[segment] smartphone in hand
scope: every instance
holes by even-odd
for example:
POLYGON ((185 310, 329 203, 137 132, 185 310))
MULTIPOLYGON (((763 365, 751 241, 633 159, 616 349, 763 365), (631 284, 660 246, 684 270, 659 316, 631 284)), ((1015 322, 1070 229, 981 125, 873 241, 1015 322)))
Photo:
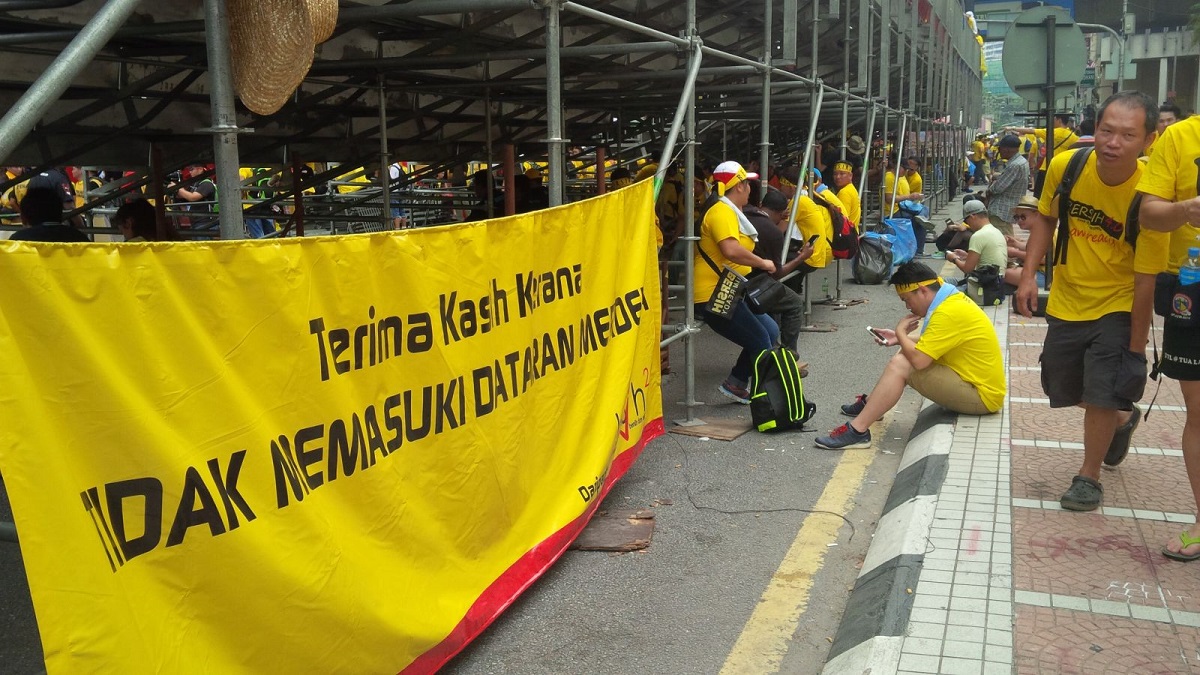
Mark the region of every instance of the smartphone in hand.
POLYGON ((814 234, 806 242, 808 246, 813 246, 818 239, 820 235, 818 234, 814 234))
POLYGON ((880 345, 885 345, 887 341, 886 337, 876 329, 870 326, 867 326, 866 329, 875 339, 880 345))

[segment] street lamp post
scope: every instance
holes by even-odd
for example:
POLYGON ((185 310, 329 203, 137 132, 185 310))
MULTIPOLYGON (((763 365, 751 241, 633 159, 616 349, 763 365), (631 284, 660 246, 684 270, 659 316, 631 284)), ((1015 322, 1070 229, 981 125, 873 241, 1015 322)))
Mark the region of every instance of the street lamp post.
POLYGON ((1118 50, 1117 62, 1118 70, 1118 75, 1117 80, 1118 84, 1117 91, 1123 91, 1124 59, 1124 53, 1125 41, 1124 37, 1115 30, 1103 24, 1077 23, 1081 28, 1097 29, 1106 31, 1112 35, 1116 41, 1118 50))

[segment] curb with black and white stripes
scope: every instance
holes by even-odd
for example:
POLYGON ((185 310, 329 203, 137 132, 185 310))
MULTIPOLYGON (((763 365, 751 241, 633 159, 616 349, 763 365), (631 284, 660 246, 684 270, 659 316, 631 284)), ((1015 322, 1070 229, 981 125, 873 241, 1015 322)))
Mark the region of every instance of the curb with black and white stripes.
POLYGON ((828 675, 896 672, 933 521, 939 492, 946 477, 957 415, 927 400, 913 428, 875 534, 848 602, 823 672, 828 675))

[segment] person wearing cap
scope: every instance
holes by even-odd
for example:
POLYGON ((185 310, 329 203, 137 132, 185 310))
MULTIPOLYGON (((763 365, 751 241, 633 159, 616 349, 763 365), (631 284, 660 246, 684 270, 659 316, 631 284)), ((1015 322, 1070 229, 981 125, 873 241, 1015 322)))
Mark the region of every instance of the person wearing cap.
POLYGON ((853 223, 860 233, 862 220, 860 196, 853 182, 853 166, 846 161, 838 161, 833 164, 832 181, 836 196, 843 206, 845 217, 853 223))
MULTIPOLYGON (((181 174, 184 183, 178 185, 174 183, 168 184, 168 191, 173 199, 184 203, 184 209, 190 213, 213 214, 217 199, 217 187, 213 180, 204 174, 213 175, 214 166, 192 165, 185 168, 181 174)), ((195 216, 189 216, 189 224, 192 229, 211 227, 216 223, 214 219, 202 219, 195 216)))
MULTIPOLYGON (((1118 465, 1125 457, 1141 412, 1133 405, 1143 394, 1147 377, 1146 349, 1152 316, 1155 276, 1166 268, 1169 238, 1163 233, 1141 228, 1134 241, 1129 240, 1130 211, 1144 167, 1138 158, 1154 135, 1157 105, 1141 92, 1125 91, 1110 96, 1098 109, 1095 150, 1071 150, 1056 156, 1050 163, 1026 250, 1027 259, 1042 260, 1050 250, 1056 222, 1060 231, 1054 247, 1053 281, 1046 307, 1047 330, 1040 362, 1054 365, 1041 370, 1041 380, 1051 408, 1083 407, 1083 463, 1059 503, 1065 510, 1094 511, 1104 501, 1100 476, 1101 464, 1118 465), (1064 206, 1057 192, 1067 166, 1076 153, 1089 153, 1064 206), (1057 223, 1062 205, 1069 222, 1057 223)), ((1018 312, 1029 318, 1037 304, 1036 267, 1025 266, 1013 304, 1018 312)))
POLYGON ((706 306, 717 284, 719 271, 726 265, 745 277, 755 269, 774 274, 776 268, 774 262, 753 254, 757 232, 741 209, 749 202, 750 180, 759 176, 750 174, 736 161, 726 161, 717 166, 712 175, 718 199, 706 212, 701 223, 694 264, 694 296, 695 311, 714 331, 742 348, 729 375, 719 388, 721 394, 743 404, 749 404, 749 384, 755 359, 760 352, 772 348, 779 336, 778 326, 770 316, 754 314, 743 301, 739 301, 732 317, 727 319, 707 311, 706 306))
POLYGON ((859 395, 854 402, 841 406, 841 413, 853 420, 832 430, 830 435, 815 439, 817 447, 833 450, 871 447, 870 426, 883 417, 900 399, 906 386, 910 386, 928 399, 960 414, 979 415, 996 413, 1002 409, 1006 391, 1006 376, 1000 344, 991 320, 975 303, 927 266, 917 261, 910 261, 898 267, 889 281, 909 311, 896 325, 895 329, 872 329, 878 334, 877 345, 899 346, 900 350, 891 358, 870 394, 859 395))
POLYGON ((964 275, 968 275, 981 268, 994 267, 998 272, 1007 268, 1007 245, 1003 234, 991 224, 986 205, 977 200, 970 200, 963 205, 964 224, 971 230, 971 234, 967 251, 955 250, 946 252, 946 260, 956 266, 964 275))
MULTIPOLYGON (((1022 271, 1022 267, 1027 263, 1026 242, 1011 236, 1004 236, 1007 244, 1007 253, 1010 264, 1009 268, 1005 270, 1005 282, 1015 287, 1019 284, 1022 271)), ((1026 233, 1032 229, 1033 220, 1038 217, 1038 199, 1030 195, 1025 195, 1013 209, 1012 216, 1014 224, 1026 233)), ((1040 261, 1034 261, 1037 268, 1036 279, 1039 288, 1045 288, 1044 263, 1040 261)))
POLYGON ((1029 168, 1027 161, 1020 153, 1021 141, 1016 135, 1006 135, 998 142, 998 151, 1001 157, 1006 163, 1004 169, 992 181, 983 194, 983 200, 986 204, 991 222, 1004 235, 1013 235, 1011 220, 1013 209, 1028 190, 1029 168))
MULTIPOLYGON (((1189 248, 1200 246, 1200 186, 1200 118, 1191 117, 1168 126, 1154 145, 1155 149, 1137 186, 1143 197, 1140 212, 1140 222, 1144 235, 1147 230, 1170 232, 1169 271, 1176 273, 1189 256, 1189 248)), ((1182 434, 1183 459, 1194 500, 1200 514, 1200 328, 1181 326, 1173 321, 1165 321, 1161 357, 1158 369, 1161 374, 1178 381, 1186 408, 1186 418, 1182 434)), ((1161 550, 1164 556, 1181 561, 1200 560, 1200 525, 1190 524, 1177 536, 1171 537, 1161 550)))
MULTIPOLYGON (((1079 140, 1072 128, 1073 116, 1069 113, 1056 113, 1053 118, 1053 137, 1054 155, 1058 156, 1079 140)), ((1006 133, 1027 134, 1032 133, 1037 139, 1043 149, 1047 147, 1047 130, 1030 127, 1014 127, 1004 129, 1006 133)), ((1040 197, 1047 174, 1047 154, 1044 149, 1041 153, 1043 158, 1036 175, 1034 190, 1034 195, 1040 197)))
POLYGON ((864 160, 868 150, 866 144, 860 135, 855 134, 850 136, 846 143, 846 156, 844 160, 846 162, 856 169, 864 166, 864 160))

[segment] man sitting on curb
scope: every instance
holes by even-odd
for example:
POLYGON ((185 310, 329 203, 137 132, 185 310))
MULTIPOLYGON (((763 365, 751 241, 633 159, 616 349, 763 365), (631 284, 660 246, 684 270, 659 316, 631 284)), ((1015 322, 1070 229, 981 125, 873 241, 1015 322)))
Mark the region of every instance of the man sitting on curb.
POLYGON ((829 449, 865 448, 871 445, 870 427, 898 402, 907 384, 930 400, 958 413, 980 415, 998 412, 1002 407, 1006 391, 1006 380, 1001 349, 991 320, 976 304, 950 284, 943 282, 932 269, 921 263, 911 261, 899 267, 890 280, 910 313, 900 320, 894 330, 874 329, 880 336, 877 343, 888 346, 900 345, 900 351, 892 357, 870 395, 859 395, 854 403, 841 406, 841 413, 854 419, 814 442, 818 447, 829 449), (922 316, 926 319, 918 339, 911 335, 921 323, 922 316))
POLYGON ((970 200, 963 205, 964 224, 972 231, 967 251, 957 250, 947 252, 946 259, 966 275, 973 273, 978 268, 992 266, 1000 273, 1007 267, 1007 244, 1003 234, 991 222, 986 206, 978 200, 970 200))

